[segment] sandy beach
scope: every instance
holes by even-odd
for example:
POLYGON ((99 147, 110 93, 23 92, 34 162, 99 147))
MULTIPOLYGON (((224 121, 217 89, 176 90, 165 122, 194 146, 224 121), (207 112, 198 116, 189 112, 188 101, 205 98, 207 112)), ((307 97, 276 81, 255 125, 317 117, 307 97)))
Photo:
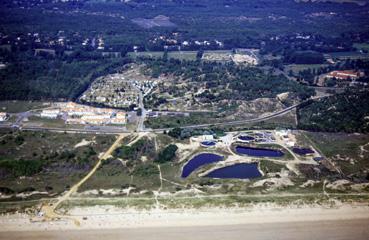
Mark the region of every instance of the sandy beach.
POLYGON ((61 230, 41 231, 0 232, 0 239, 35 240, 53 239, 62 240, 98 240, 102 239, 109 240, 120 240, 124 239, 135 240, 182 240, 186 239, 197 240, 243 240, 247 239, 268 240, 360 240, 367 240, 369 235, 368 224, 369 226, 369 219, 351 219, 349 220, 317 221, 303 222, 286 222, 274 223, 252 224, 226 225, 216 226, 199 226, 143 228, 100 229, 98 230, 71 230, 65 231, 61 230))
POLYGON ((72 219, 76 219, 82 224, 77 227, 71 219, 63 219, 58 221, 46 222, 30 222, 29 216, 25 214, 18 214, 4 215, 0 217, 0 237, 4 232, 25 231, 38 231, 71 230, 116 229, 149 228, 174 227, 180 227, 219 226, 249 224, 284 223, 329 221, 346 220, 369 220, 369 206, 362 204, 351 205, 347 204, 338 204, 333 207, 325 206, 316 206, 308 205, 283 207, 270 204, 259 204, 245 208, 235 208, 229 209, 225 208, 197 209, 170 209, 166 210, 162 209, 145 210, 123 209, 110 206, 82 207, 73 208, 67 212, 72 219))

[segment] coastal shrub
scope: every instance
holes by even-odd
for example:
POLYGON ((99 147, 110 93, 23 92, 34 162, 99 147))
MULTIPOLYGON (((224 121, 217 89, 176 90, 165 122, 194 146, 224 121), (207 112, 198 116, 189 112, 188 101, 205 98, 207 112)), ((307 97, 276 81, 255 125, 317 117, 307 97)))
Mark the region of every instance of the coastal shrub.
POLYGON ((178 147, 174 144, 170 144, 159 153, 157 159, 155 161, 159 163, 163 163, 171 161, 174 159, 176 152, 178 149, 178 147))
POLYGON ((157 167, 153 164, 146 164, 144 165, 140 165, 136 166, 136 167, 132 173, 135 176, 145 177, 153 175, 155 175, 159 174, 159 171, 157 167))
POLYGON ((9 173, 15 177, 24 176, 31 176, 41 171, 43 166, 43 161, 39 160, 26 160, 20 159, 22 160, 1 160, 0 163, 0 168, 7 170, 9 173))

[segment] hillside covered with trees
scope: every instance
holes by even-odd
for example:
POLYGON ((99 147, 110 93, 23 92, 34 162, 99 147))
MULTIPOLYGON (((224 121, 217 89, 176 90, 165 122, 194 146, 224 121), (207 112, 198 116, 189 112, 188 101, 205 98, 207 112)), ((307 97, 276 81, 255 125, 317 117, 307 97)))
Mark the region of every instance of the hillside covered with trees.
POLYGON ((147 72, 153 77, 157 77, 162 74, 170 74, 196 85, 194 90, 196 92, 198 88, 203 87, 207 89, 197 96, 202 98, 203 102, 216 101, 227 99, 240 100, 251 100, 264 97, 267 98, 272 98, 281 93, 288 92, 303 100, 308 98, 314 94, 314 90, 306 86, 301 85, 288 79, 282 75, 276 75, 262 70, 255 67, 240 66, 233 64, 226 64, 211 62, 189 61, 182 61, 171 59, 170 60, 162 59, 158 60, 144 59, 143 61, 147 66, 147 72))
POLYGON ((302 129, 317 131, 340 132, 369 132, 369 90, 364 90, 352 89, 340 94, 312 101, 303 106, 298 109, 298 127, 302 129))
POLYGON ((0 89, 3 89, 0 93, 0 100, 32 100, 67 99, 69 100, 77 98, 88 86, 95 78, 115 71, 129 61, 126 59, 98 59, 88 58, 84 59, 77 56, 52 58, 45 56, 34 56, 30 53, 26 54, 13 55, 5 59, 9 60, 8 66, 0 71, 0 89))

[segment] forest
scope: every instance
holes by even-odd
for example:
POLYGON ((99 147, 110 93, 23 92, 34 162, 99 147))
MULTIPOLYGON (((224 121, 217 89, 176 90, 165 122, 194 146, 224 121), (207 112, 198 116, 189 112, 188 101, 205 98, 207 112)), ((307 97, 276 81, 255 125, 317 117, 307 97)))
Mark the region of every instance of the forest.
POLYGON ((129 59, 82 59, 77 57, 73 59, 72 57, 66 59, 45 57, 41 56, 35 56, 30 53, 23 53, 16 55, 12 55, 6 68, 0 71, 0 87, 3 91, 0 91, 0 100, 66 100, 74 100, 82 93, 95 78, 114 72, 120 67, 129 62, 129 59))

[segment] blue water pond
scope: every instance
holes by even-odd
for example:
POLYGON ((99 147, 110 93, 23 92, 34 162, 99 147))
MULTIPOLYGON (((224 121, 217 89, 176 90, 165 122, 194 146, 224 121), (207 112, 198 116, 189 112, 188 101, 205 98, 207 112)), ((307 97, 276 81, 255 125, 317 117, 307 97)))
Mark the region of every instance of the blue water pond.
POLYGON ((224 179, 229 178, 243 179, 247 179, 261 177, 262 175, 258 169, 258 164, 256 163, 239 163, 241 164, 237 164, 230 166, 224 167, 213 171, 206 175, 206 177, 215 178, 220 178, 224 179))
POLYGON ((237 138, 242 141, 251 141, 255 139, 255 138, 250 136, 244 135, 240 136, 237 138))
POLYGON ((239 154, 244 154, 249 156, 258 157, 281 157, 285 154, 282 151, 278 150, 269 149, 261 148, 257 148, 242 146, 237 146, 236 148, 236 152, 239 154))
POLYGON ((294 153, 301 155, 313 154, 314 152, 312 149, 308 148, 294 148, 292 149, 294 153))
POLYGON ((183 168, 181 177, 184 178, 188 177, 191 173, 201 166, 216 162, 221 161, 224 159, 223 156, 222 156, 215 154, 207 153, 203 153, 198 155, 197 155, 189 161, 186 164, 183 168))
POLYGON ((205 141, 201 142, 202 145, 206 147, 211 147, 216 145, 217 144, 213 141, 205 141))

